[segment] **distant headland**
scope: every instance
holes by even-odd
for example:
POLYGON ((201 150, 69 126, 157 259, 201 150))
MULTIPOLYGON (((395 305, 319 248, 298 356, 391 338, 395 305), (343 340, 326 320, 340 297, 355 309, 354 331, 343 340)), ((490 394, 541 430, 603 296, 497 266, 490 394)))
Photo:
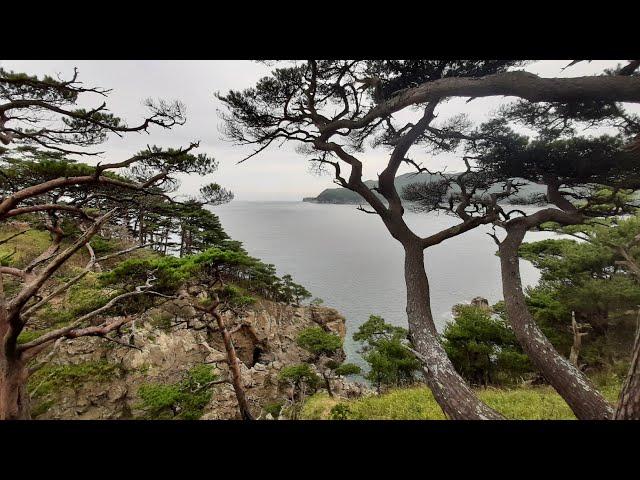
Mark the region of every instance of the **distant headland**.
MULTIPOLYGON (((361 195, 348 189, 341 187, 327 188, 315 197, 303 197, 302 202, 329 204, 355 204, 366 203, 361 195)), ((410 173, 403 174, 396 177, 394 184, 400 194, 406 186, 415 183, 429 183, 441 178, 440 174, 431 174, 423 172, 418 174, 410 173)), ((526 183, 526 185, 519 187, 519 193, 511 198, 509 203, 528 202, 532 197, 541 195, 545 193, 545 187, 518 179, 519 182, 526 183)), ((369 180, 364 182, 369 188, 376 187, 378 182, 374 180, 369 180)), ((497 185, 487 190, 490 192, 499 191, 501 187, 497 185)), ((380 194, 374 192, 378 197, 383 198, 380 194)), ((447 176, 454 176, 458 174, 452 173, 447 176)))

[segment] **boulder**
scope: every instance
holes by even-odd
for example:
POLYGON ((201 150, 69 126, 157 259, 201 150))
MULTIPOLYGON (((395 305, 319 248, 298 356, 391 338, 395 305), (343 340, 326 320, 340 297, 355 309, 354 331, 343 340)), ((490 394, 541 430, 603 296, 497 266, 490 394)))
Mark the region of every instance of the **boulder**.
POLYGON ((483 297, 476 297, 471 300, 471 305, 481 309, 485 311, 490 311, 492 310, 487 299, 483 297))

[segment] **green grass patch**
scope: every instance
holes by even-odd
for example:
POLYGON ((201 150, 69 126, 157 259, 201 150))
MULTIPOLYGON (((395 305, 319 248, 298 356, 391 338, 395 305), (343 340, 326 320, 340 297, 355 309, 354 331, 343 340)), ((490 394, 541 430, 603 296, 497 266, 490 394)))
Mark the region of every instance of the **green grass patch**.
POLYGON ((90 272, 77 283, 70 287, 68 291, 60 295, 54 299, 48 304, 39 309, 36 314, 39 321, 48 326, 54 327, 59 327, 75 320, 79 317, 103 306, 117 293, 112 290, 104 288, 99 281, 96 273, 90 272))
POLYGON ((218 378, 213 372, 213 368, 209 365, 197 365, 189 370, 181 381, 176 383, 149 383, 141 385, 138 394, 142 400, 138 406, 143 412, 142 419, 171 419, 196 420, 200 418, 213 393, 210 383, 218 378))
POLYGON ((47 399, 49 400, 44 400, 36 404, 31 410, 31 417, 35 419, 39 416, 47 412, 56 402, 52 399, 47 399))
POLYGON ((30 342, 36 339, 45 333, 51 330, 49 329, 44 329, 42 330, 23 330, 20 334, 17 339, 17 344, 22 344, 30 342))
POLYGON ((121 374, 121 367, 116 364, 110 363, 106 361, 95 361, 76 364, 60 365, 47 365, 38 370, 29 378, 28 387, 30 395, 35 398, 43 397, 56 392, 65 387, 71 386, 75 386, 86 381, 101 382, 107 382, 121 374))
POLYGON ((97 235, 91 239, 91 245, 96 255, 100 255, 109 253, 117 251, 122 248, 122 241, 115 239, 107 239, 97 235))
POLYGON ((96 274, 90 272, 79 282, 71 287, 68 292, 67 301, 73 316, 77 317, 90 312, 105 305, 110 299, 112 295, 105 293, 104 287, 98 282, 96 274))
MULTIPOLYGON (((325 393, 320 393, 308 398, 301 410, 300 419, 317 419, 398 420, 438 420, 446 418, 427 387, 413 387, 393 390, 383 394, 351 400, 331 398, 325 393)), ((536 420, 563 420, 576 419, 571 410, 561 397, 549 385, 539 387, 524 387, 509 389, 488 388, 475 390, 480 399, 509 419, 536 420)), ((615 402, 621 387, 619 381, 612 381, 601 388, 603 395, 610 401, 615 402)))
MULTIPOLYGON (((3 266, 10 266, 22 268, 48 248, 51 242, 51 237, 48 231, 34 229, 26 232, 13 238, 6 243, 0 245, 0 258, 3 266)), ((19 232, 24 229, 9 227, 0 228, 0 240, 5 239, 19 232)))
POLYGON ((278 418, 283 408, 284 404, 284 402, 280 401, 276 401, 278 402, 269 403, 263 406, 263 410, 264 410, 266 414, 271 414, 273 418, 278 418))
POLYGON ((550 387, 519 388, 506 390, 490 388, 478 392, 480 399, 509 419, 544 420, 563 420, 576 419, 571 410, 564 400, 550 387))

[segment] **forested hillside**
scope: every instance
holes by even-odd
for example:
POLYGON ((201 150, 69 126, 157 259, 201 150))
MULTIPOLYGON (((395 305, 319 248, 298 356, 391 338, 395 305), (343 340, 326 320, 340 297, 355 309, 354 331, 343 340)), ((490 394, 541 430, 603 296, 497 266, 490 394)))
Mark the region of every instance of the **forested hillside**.
MULTIPOLYGON (((306 197, 303 201, 318 203, 349 204, 359 204, 364 202, 364 198, 361 195, 346 188, 339 187, 325 189, 316 197, 306 197)), ((421 173, 408 173, 397 176, 394 182, 395 187, 399 192, 403 192, 408 186, 416 184, 428 184, 441 181, 443 177, 446 178, 453 178, 460 174, 455 173, 447 174, 436 174, 423 172, 421 173)), ((530 182, 522 182, 524 183, 519 189, 519 193, 508 200, 513 204, 524 203, 528 203, 544 195, 545 191, 544 186, 537 185, 530 182)), ((501 187, 497 185, 492 185, 483 192, 478 192, 487 194, 500 192, 501 187)), ((379 182, 372 180, 362 182, 371 189, 376 188, 379 182)), ((459 192, 460 190, 457 185, 451 185, 451 192, 459 192)), ((383 202, 384 198, 378 193, 374 192, 383 202)), ((516 178, 515 181, 523 181, 516 178)))

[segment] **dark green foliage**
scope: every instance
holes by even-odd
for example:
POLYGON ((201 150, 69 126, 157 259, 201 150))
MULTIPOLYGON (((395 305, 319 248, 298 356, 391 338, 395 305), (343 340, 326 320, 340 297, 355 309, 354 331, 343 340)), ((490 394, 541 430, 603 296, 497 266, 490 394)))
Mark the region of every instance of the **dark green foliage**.
POLYGON ((35 149, 22 147, 12 152, 8 151, 0 156, 4 175, 0 176, 0 185, 5 191, 23 188, 57 178, 90 175, 94 172, 96 168, 56 154, 46 154, 35 149), (20 156, 14 156, 17 152, 20 156))
POLYGON ((213 372, 212 367, 208 365, 199 365, 187 371, 182 381, 172 384, 142 384, 138 392, 142 401, 140 407, 145 413, 144 418, 151 419, 169 419, 196 420, 201 417, 204 409, 211 399, 212 393, 211 384, 218 378, 213 372))
POLYGON ((271 414, 273 418, 277 419, 280 415, 281 412, 284 405, 285 404, 281 401, 277 401, 279 402, 270 403, 263 406, 263 410, 268 414, 271 414))
MULTIPOLYGON (((625 111, 624 105, 599 100, 555 102, 531 102, 522 99, 501 108, 493 118, 477 127, 473 135, 475 139, 465 145, 466 152, 477 156, 478 165, 486 169, 497 181, 517 177, 545 184, 558 182, 561 186, 577 186, 583 189, 597 184, 613 187, 636 188, 640 183, 640 171, 637 160, 624 146, 640 131, 640 119, 637 114, 625 111), (585 129, 594 127, 607 128, 607 133, 596 136, 579 136, 585 129), (517 133, 516 128, 522 126, 533 129, 536 135, 517 133)), ((567 199, 580 192, 574 191, 567 199)))
POLYGON ((351 412, 348 405, 344 403, 339 403, 331 408, 330 413, 330 418, 333 420, 347 420, 349 415, 351 412))
POLYGON ((249 295, 247 295, 245 290, 233 284, 227 284, 218 292, 220 300, 224 302, 232 308, 243 308, 255 303, 256 299, 249 295))
POLYGON ((140 387, 138 393, 142 400, 141 408, 148 411, 147 418, 173 418, 175 415, 173 408, 178 405, 182 397, 179 386, 175 384, 168 385, 158 384, 145 384, 140 387))
POLYGON ((230 248, 210 248, 201 253, 180 258, 167 256, 157 258, 135 259, 124 261, 111 271, 102 275, 101 279, 106 284, 125 282, 132 286, 144 284, 149 272, 153 271, 155 276, 154 289, 163 293, 175 293, 179 287, 189 280, 210 278, 217 269, 226 281, 234 282, 237 287, 228 286, 226 292, 242 304, 248 304, 253 300, 236 288, 241 287, 252 293, 274 301, 290 302, 298 302, 304 288, 292 282, 290 275, 285 282, 277 277, 273 265, 265 264, 249 255, 243 250, 232 243, 230 248))
POLYGON ((454 321, 447 325, 442 335, 443 345, 456 370, 466 379, 473 384, 482 385, 513 383, 521 379, 523 375, 532 371, 529 361, 521 349, 513 333, 503 319, 494 317, 491 313, 474 306, 458 305, 455 309, 454 321))
POLYGON ((479 141, 468 147, 468 152, 479 156, 479 165, 489 171, 496 182, 506 178, 520 177, 535 182, 542 182, 544 177, 553 176, 562 179, 563 183, 581 185, 591 183, 616 184, 627 177, 635 179, 640 172, 635 162, 625 154, 622 148, 624 142, 623 138, 604 135, 597 137, 575 137, 564 139, 550 139, 542 138, 531 140, 514 132, 504 119, 495 119, 479 127, 479 133, 491 139, 479 141))
MULTIPOLYGON (((154 146, 134 157, 139 159, 126 174, 119 175, 109 170, 101 172, 101 176, 118 182, 118 185, 90 184, 83 182, 58 188, 38 199, 42 203, 53 203, 71 205, 75 202, 80 202, 82 212, 67 213, 62 212, 59 221, 66 235, 75 236, 81 233, 77 227, 77 217, 84 215, 96 216, 115 207, 120 208, 120 213, 109 222, 125 228, 142 243, 151 243, 150 247, 162 253, 177 253, 181 256, 201 252, 212 247, 226 246, 230 241, 217 216, 203 206, 208 203, 220 204, 231 200, 233 195, 218 185, 213 184, 203 187, 207 197, 202 201, 192 199, 181 202, 172 202, 167 195, 175 190, 178 184, 174 178, 166 177, 157 185, 150 186, 142 192, 125 187, 136 182, 144 183, 148 178, 158 175, 161 168, 164 175, 183 173, 209 174, 217 169, 217 161, 205 155, 195 155, 177 150, 164 150, 154 146), (179 238, 179 243, 173 242, 174 238, 179 238)), ((4 175, 0 177, 0 195, 5 196, 24 188, 58 178, 79 177, 89 178, 96 173, 96 167, 74 161, 61 154, 52 154, 29 147, 20 147, 0 154, 0 162, 4 175)), ((95 238, 92 245, 98 255, 115 249, 117 242, 95 238)), ((36 226, 44 223, 39 213, 30 221, 36 226)), ((28 219, 22 214, 21 219, 28 219)))
POLYGON ((343 376, 356 375, 361 373, 361 369, 358 365, 350 363, 344 363, 339 365, 332 370, 336 375, 343 376))
POLYGON ((506 71, 510 67, 521 65, 527 62, 510 60, 448 60, 444 59, 438 60, 400 60, 392 59, 390 60, 372 60, 367 62, 367 73, 382 80, 382 97, 386 98, 403 89, 416 86, 422 83, 448 77, 477 77, 506 71))
POLYGON ((56 392, 65 387, 74 387, 82 383, 90 381, 95 382, 107 382, 121 374, 121 366, 104 361, 96 361, 76 364, 54 365, 52 364, 46 365, 38 370, 30 376, 28 386, 30 394, 32 398, 39 398, 56 392))
POLYGON ((563 305, 567 311, 575 310, 586 317, 597 329, 599 320, 607 317, 609 312, 633 308, 640 303, 640 289, 634 279, 618 264, 615 250, 610 247, 609 243, 615 244, 616 236, 622 235, 625 228, 629 236, 640 233, 640 226, 637 218, 630 218, 610 227, 582 227, 590 230, 588 243, 565 239, 549 240, 523 244, 519 252, 522 257, 530 261, 541 270, 541 285, 537 288, 545 288, 553 291, 554 298, 563 305))
POLYGON ((82 283, 71 286, 68 295, 68 303, 72 306, 69 312, 72 317, 78 317, 101 307, 107 303, 110 299, 110 298, 118 294, 106 295, 100 286, 89 285, 82 283))
POLYGON ((298 336, 296 342, 299 346, 307 350, 315 355, 325 354, 330 355, 334 353, 342 347, 342 339, 337 335, 326 331, 320 327, 311 327, 301 331, 298 336))
POLYGON ((92 238, 90 243, 96 255, 105 254, 111 252, 117 251, 120 247, 120 243, 116 240, 103 238, 102 236, 97 235, 92 238))
POLYGON ((421 367, 420 362, 415 357, 402 343, 407 340, 408 333, 406 329, 388 324, 379 316, 371 315, 368 321, 361 325, 358 330, 353 336, 354 340, 363 343, 361 351, 363 359, 369 364, 370 370, 364 377, 374 383, 379 390, 384 387, 407 385, 413 383, 416 375, 421 367))
MULTIPOLYGON (((634 217, 612 218, 604 225, 598 223, 560 228, 556 225, 545 225, 549 229, 555 229, 561 233, 568 233, 588 240, 552 239, 522 244, 519 253, 523 258, 533 263, 541 272, 541 280, 537 286, 527 290, 527 301, 534 318, 552 342, 563 354, 568 355, 572 343, 571 314, 574 310, 577 322, 588 325, 579 361, 593 367, 610 366, 626 359, 628 346, 614 339, 630 328, 635 322, 637 307, 640 303, 640 288, 637 282, 618 261, 617 246, 629 244, 640 232, 640 218, 634 217)), ((640 258, 640 248, 633 246, 628 252, 636 259, 640 258)))
POLYGON ((206 203, 210 205, 217 205, 230 202, 234 197, 233 193, 225 189, 216 183, 211 183, 201 187, 200 192, 206 203))
POLYGON ((136 258, 123 261, 110 271, 105 273, 100 276, 100 280, 106 285, 118 283, 126 283, 132 286, 143 285, 148 277, 148 273, 154 271, 154 290, 164 293, 174 293, 188 276, 189 272, 184 270, 185 260, 176 257, 166 256, 167 257, 149 258, 136 258))
POLYGON ((201 252, 213 246, 221 246, 229 238, 222 227, 218 217, 207 209, 203 208, 202 204, 194 200, 190 200, 180 204, 168 205, 166 212, 159 211, 158 213, 176 221, 175 229, 176 233, 180 235, 180 241, 179 250, 180 256, 201 252))
POLYGON ((307 390, 315 391, 321 382, 321 378, 314 372, 309 364, 302 363, 300 364, 292 365, 284 367, 280 372, 278 377, 280 381, 289 383, 293 385, 295 389, 298 389, 304 385, 307 390))
POLYGON ((322 374, 328 393, 332 396, 331 381, 335 375, 343 376, 361 373, 359 366, 352 364, 342 364, 344 353, 342 350, 343 340, 340 336, 326 331, 320 327, 310 327, 301 331, 296 339, 297 345, 313 354, 313 362, 318 365, 319 370, 322 374))
POLYGON ((381 316, 371 315, 368 320, 359 327, 357 332, 353 334, 353 340, 360 342, 364 342, 368 345, 374 346, 381 340, 392 338, 406 339, 408 332, 404 328, 387 324, 381 316))
POLYGON ((291 299, 291 301, 297 305, 299 305, 300 301, 307 298, 310 298, 311 296, 310 292, 306 290, 303 286, 298 284, 294 282, 290 274, 286 274, 282 276, 280 289, 282 294, 284 298, 291 299))

